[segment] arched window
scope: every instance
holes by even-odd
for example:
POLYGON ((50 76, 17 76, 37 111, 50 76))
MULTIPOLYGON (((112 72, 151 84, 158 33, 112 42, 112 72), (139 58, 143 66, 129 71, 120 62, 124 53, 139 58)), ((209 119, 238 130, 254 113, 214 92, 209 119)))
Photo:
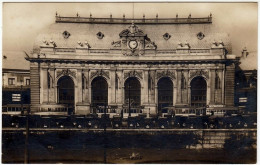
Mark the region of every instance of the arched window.
POLYGON ((57 86, 58 84, 58 101, 61 105, 62 104, 74 105, 74 83, 72 79, 68 76, 65 76, 61 77, 58 81, 57 86))
POLYGON ((125 82, 125 103, 127 103, 130 99, 131 107, 137 107, 141 105, 141 85, 138 79, 134 77, 132 77, 128 78, 125 82))
POLYGON ((165 107, 168 107, 173 105, 173 84, 170 78, 166 77, 164 77, 159 80, 157 86, 158 84, 158 112, 160 116, 160 113, 164 113, 164 109, 166 111, 165 107))
POLYGON ((207 86, 206 82, 204 78, 200 76, 194 78, 193 79, 190 84, 191 86, 191 106, 196 107, 205 107, 206 105, 206 98, 207 86))
POLYGON ((92 91, 91 96, 91 102, 92 106, 96 107, 97 106, 102 106, 107 105, 108 101, 108 86, 107 82, 103 77, 99 76, 92 80, 91 86, 92 91))

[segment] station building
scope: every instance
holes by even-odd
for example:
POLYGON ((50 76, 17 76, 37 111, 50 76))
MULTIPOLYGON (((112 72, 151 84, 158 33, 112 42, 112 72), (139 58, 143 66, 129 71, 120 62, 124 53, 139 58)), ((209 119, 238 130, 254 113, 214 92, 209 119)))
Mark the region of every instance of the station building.
POLYGON ((214 23, 211 15, 203 18, 177 18, 144 18, 139 19, 117 18, 111 18, 75 17, 63 17, 56 15, 56 21, 40 33, 36 39, 32 54, 26 58, 30 62, 31 94, 31 112, 37 114, 68 114, 84 115, 94 113, 103 113, 101 106, 106 108, 107 113, 116 114, 120 113, 129 114, 129 106, 131 115, 146 114, 162 114, 168 108, 183 110, 188 109, 234 109, 234 91, 236 55, 233 55, 229 35, 220 31, 214 23))

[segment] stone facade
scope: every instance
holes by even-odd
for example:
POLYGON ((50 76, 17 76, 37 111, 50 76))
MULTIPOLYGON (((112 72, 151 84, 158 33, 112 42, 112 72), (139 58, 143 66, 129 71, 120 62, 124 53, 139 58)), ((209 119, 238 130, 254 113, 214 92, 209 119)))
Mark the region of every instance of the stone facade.
MULTIPOLYGON (((223 106, 233 106, 234 102, 234 63, 236 59, 234 55, 227 53, 230 48, 230 44, 225 35, 219 35, 209 31, 212 24, 211 17, 208 17, 206 22, 195 22, 199 20, 193 20, 193 23, 188 24, 184 22, 176 25, 175 20, 167 24, 158 22, 152 23, 139 22, 130 24, 126 24, 122 20, 117 23, 113 22, 96 22, 79 24, 74 18, 67 20, 57 16, 53 30, 40 34, 36 41, 33 54, 28 59, 31 64, 31 107, 32 112, 40 112, 42 107, 49 107, 59 105, 59 101, 58 82, 60 78, 65 76, 70 77, 74 84, 74 114, 87 114, 92 113, 92 83, 95 78, 100 77, 106 80, 107 86, 107 105, 116 107, 116 113, 120 113, 121 109, 127 105, 127 101, 125 93, 127 88, 125 84, 128 78, 132 77, 137 79, 140 84, 140 106, 144 109, 142 113, 158 114, 158 83, 161 78, 169 78, 173 85, 171 101, 174 107, 191 107, 191 84, 193 79, 197 77, 202 77, 206 83, 206 105, 209 106, 219 105, 223 106), (179 29, 175 26, 191 27, 187 32, 170 32, 171 27, 179 29), (90 30, 97 30, 95 34, 84 34, 83 26, 85 26, 90 30), (162 35, 158 38, 154 38, 153 33, 146 33, 154 30, 156 35, 158 32, 155 26, 160 29, 162 35), (108 34, 104 32, 109 24, 110 30, 108 34), (170 40, 179 41, 178 45, 170 40), (186 36, 190 36, 190 38, 180 37, 181 35, 186 36), (77 28, 79 32, 75 35, 74 33, 77 28), (215 39, 221 39, 217 43, 215 39), (114 34, 119 34, 115 38, 114 34), (48 36, 52 36, 49 41, 48 36), (204 33, 205 26, 207 30, 204 33), (184 38, 188 40, 183 41, 184 38)), ((55 110, 50 109, 45 113, 50 113, 55 110)))

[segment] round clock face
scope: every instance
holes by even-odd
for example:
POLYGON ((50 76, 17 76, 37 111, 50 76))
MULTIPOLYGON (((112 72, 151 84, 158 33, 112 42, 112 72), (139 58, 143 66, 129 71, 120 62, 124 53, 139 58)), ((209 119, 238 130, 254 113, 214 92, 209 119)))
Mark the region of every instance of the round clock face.
POLYGON ((132 50, 133 49, 137 48, 138 44, 136 40, 133 40, 129 41, 129 46, 132 50))

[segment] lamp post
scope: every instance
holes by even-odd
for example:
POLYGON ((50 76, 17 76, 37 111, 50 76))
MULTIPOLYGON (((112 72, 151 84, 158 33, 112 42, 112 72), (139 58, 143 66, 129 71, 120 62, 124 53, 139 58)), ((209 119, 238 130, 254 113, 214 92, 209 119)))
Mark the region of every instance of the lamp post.
MULTIPOLYGON (((29 163, 29 151, 28 147, 29 143, 29 109, 27 109, 26 114, 26 129, 25 146, 24 159, 24 163, 27 164, 29 163)), ((21 112, 24 113, 23 106, 23 98, 22 94, 23 86, 23 82, 21 79, 21 112)))
POLYGON ((104 122, 103 120, 104 124, 103 122, 104 132, 104 164, 108 163, 107 162, 107 158, 106 160, 107 155, 106 151, 107 145, 107 140, 106 129, 107 125, 106 127, 107 121, 106 112, 107 108, 107 104, 105 104, 104 109, 104 120, 103 118, 104 122))

